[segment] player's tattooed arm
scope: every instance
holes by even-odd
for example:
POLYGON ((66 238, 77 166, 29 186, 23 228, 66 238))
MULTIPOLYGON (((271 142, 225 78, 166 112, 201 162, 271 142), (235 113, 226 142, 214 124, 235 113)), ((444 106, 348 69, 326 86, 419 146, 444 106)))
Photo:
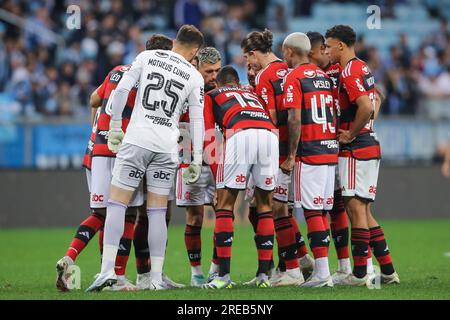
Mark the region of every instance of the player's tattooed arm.
POLYGON ((294 166, 295 162, 295 158, 297 150, 301 132, 301 109, 299 108, 288 109, 288 121, 289 143, 289 149, 287 159, 281 164, 280 168, 283 172, 287 174, 291 172, 294 166))

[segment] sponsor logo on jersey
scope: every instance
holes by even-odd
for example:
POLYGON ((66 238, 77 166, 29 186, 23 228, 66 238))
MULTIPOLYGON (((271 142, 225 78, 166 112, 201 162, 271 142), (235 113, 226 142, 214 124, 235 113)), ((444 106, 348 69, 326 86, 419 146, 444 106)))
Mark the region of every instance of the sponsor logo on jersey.
POLYGON ((278 69, 280 70, 277 70, 276 74, 278 78, 283 79, 287 73, 287 70, 283 69, 278 69))
POLYGON ((161 58, 166 58, 170 55, 167 53, 162 51, 158 51, 154 54, 157 56, 161 58))
POLYGON ((104 200, 104 195, 98 195, 94 193, 93 195, 92 193, 91 200, 94 202, 103 202, 104 200))
POLYGON ((313 83, 314 87, 318 89, 331 89, 330 82, 323 80, 314 80, 313 83))
POLYGON ((171 173, 165 172, 161 170, 156 172, 155 172, 153 176, 153 178, 163 180, 170 180, 171 173))
POLYGON ((152 122, 152 123, 158 125, 166 126, 168 127, 172 127, 171 119, 167 118, 158 117, 151 115, 153 116, 147 115, 145 115, 145 119, 146 118, 153 121, 152 122))
POLYGON ((370 72, 370 71, 368 67, 369 66, 363 66, 362 69, 362 70, 367 76, 370 72))
POLYGON ((130 171, 129 176, 130 178, 134 178, 138 180, 142 179, 145 173, 145 172, 138 169, 137 169, 130 171))
POLYGON ((377 190, 377 187, 372 185, 372 186, 369 187, 369 193, 374 194, 376 194, 377 190))
POLYGON ((191 200, 191 192, 186 192, 184 196, 185 200, 191 200))
POLYGON ((293 93, 293 85, 289 85, 286 90, 286 102, 288 102, 292 103, 293 101, 294 96, 293 93))
POLYGON ((273 177, 269 177, 265 179, 265 184, 268 185, 272 185, 273 183, 273 177))
POLYGON ((246 181, 246 176, 245 176, 241 174, 241 175, 236 176, 235 182, 236 181, 238 183, 245 183, 246 181))
POLYGON ((316 72, 313 70, 305 70, 304 73, 305 77, 310 78, 315 78, 316 76, 316 72))

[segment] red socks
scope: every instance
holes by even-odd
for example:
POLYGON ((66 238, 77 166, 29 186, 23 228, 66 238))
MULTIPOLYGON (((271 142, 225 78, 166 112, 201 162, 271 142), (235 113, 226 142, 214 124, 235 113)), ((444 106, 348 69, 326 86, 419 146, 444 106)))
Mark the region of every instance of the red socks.
POLYGON ((93 211, 91 215, 81 223, 65 255, 68 256, 74 261, 75 261, 77 257, 95 235, 100 228, 103 227, 105 221, 104 217, 94 211, 93 211))

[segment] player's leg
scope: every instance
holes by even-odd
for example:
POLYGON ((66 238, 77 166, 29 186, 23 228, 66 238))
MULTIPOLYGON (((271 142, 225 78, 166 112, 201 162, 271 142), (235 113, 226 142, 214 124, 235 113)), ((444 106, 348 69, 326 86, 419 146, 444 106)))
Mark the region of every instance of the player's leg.
POLYGON ((297 256, 299 263, 300 268, 304 277, 304 279, 308 279, 311 275, 313 271, 314 267, 314 259, 310 255, 303 236, 302 235, 297 221, 294 215, 295 207, 298 210, 302 210, 300 195, 300 179, 294 177, 299 177, 301 170, 301 163, 296 161, 293 171, 291 175, 291 184, 289 188, 289 201, 288 210, 291 221, 295 235, 297 247, 297 256))
POLYGON ((250 130, 244 130, 236 133, 227 139, 223 165, 219 165, 217 175, 217 204, 215 208, 216 219, 215 223, 214 236, 219 265, 219 275, 212 281, 202 286, 207 289, 211 288, 214 289, 228 288, 232 287, 230 272, 231 249, 233 238, 233 230, 234 206, 239 190, 245 190, 250 167, 255 162, 256 156, 256 146, 250 143, 252 137, 249 134, 250 130))
MULTIPOLYGON (((327 192, 331 168, 327 165, 313 166, 301 163, 300 176, 301 200, 307 225, 309 243, 315 259, 315 265, 313 275, 302 285, 306 287, 328 287, 333 285, 329 268, 328 255, 328 251, 330 239, 329 235, 324 224, 323 216, 328 196, 327 192)), ((334 184, 334 175, 333 177, 333 186, 334 184)))
POLYGON ((353 261, 353 272, 346 277, 334 283, 338 285, 347 285, 362 286, 366 285, 367 279, 367 261, 370 237, 367 220, 367 214, 368 198, 359 192, 363 189, 361 185, 365 183, 364 161, 359 161, 351 157, 339 157, 339 177, 342 188, 342 195, 344 198, 345 207, 351 223, 351 241, 353 261))
POLYGON ((291 176, 284 173, 279 170, 277 180, 277 185, 274 191, 273 198, 273 206, 275 230, 278 247, 279 265, 278 273, 270 280, 272 286, 299 285, 305 281, 299 267, 299 263, 297 253, 296 229, 292 223, 293 217, 289 215, 288 204, 289 187, 291 183, 291 176))
POLYGON ((171 288, 163 281, 163 275, 162 273, 167 242, 167 229, 166 218, 168 202, 168 198, 175 176, 177 161, 176 155, 149 152, 149 164, 146 171, 147 185, 147 213, 149 226, 148 235, 148 241, 150 254, 151 274, 151 281, 152 287, 149 289, 159 290, 171 288))
POLYGON ((138 208, 138 213, 136 222, 134 230, 134 237, 133 242, 136 261, 137 276, 137 280, 136 282, 138 286, 145 278, 150 276, 150 254, 148 244, 148 219, 146 211, 147 205, 146 200, 143 205, 138 208))
POLYGON ((332 276, 334 282, 337 282, 339 278, 345 277, 352 272, 348 244, 349 239, 348 222, 347 214, 345 210, 344 200, 340 189, 336 189, 334 193, 334 201, 333 208, 329 212, 331 220, 331 224, 330 224, 332 236, 338 260, 338 271, 332 276))
POLYGON ((94 282, 86 291, 100 291, 106 286, 110 286, 117 282, 117 277, 114 271, 114 267, 121 238, 123 234, 125 225, 125 216, 128 205, 133 197, 135 190, 138 188, 145 173, 148 154, 145 149, 129 144, 123 144, 120 149, 115 160, 107 209, 107 214, 104 229, 104 245, 101 272, 94 282))
MULTIPOLYGON (((276 181, 278 170, 278 139, 274 134, 268 131, 254 129, 249 132, 257 152, 256 160, 251 168, 251 173, 254 179, 255 187, 255 197, 257 208, 257 228, 255 238, 256 245, 258 250, 258 266, 256 286, 262 288, 271 286, 268 278, 269 274, 270 266, 273 256, 273 248, 275 228, 273 217, 273 191, 278 182, 276 181)), ((291 256, 284 257, 289 261, 293 260, 291 256)), ((295 256, 295 250, 287 250, 287 252, 292 252, 295 256)))
POLYGON ((64 257, 59 260, 56 265, 57 274, 56 287, 61 291, 69 291, 66 280, 68 276, 69 267, 74 264, 76 259, 96 233, 102 229, 104 225, 106 214, 106 202, 109 191, 109 185, 111 177, 111 173, 108 169, 108 164, 109 158, 101 157, 95 157, 90 170, 86 170, 87 183, 90 194, 90 200, 91 214, 81 223, 76 232, 74 237, 71 242, 64 257))
POLYGON ((392 259, 385 237, 384 232, 382 228, 373 216, 371 206, 369 203, 367 215, 370 233, 370 247, 372 248, 372 252, 375 256, 379 264, 381 271, 381 278, 382 282, 387 284, 400 283, 399 277, 393 265, 392 259))

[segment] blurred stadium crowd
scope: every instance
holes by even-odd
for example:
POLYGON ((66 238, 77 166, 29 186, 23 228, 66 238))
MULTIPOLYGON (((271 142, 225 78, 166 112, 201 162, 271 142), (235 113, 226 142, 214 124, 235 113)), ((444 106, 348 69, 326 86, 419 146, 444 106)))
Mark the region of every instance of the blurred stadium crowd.
MULTIPOLYGON (((114 65, 132 62, 137 53, 143 50, 146 39, 154 32, 164 33, 173 37, 178 26, 187 23, 197 25, 204 33, 208 44, 216 47, 221 53, 225 63, 234 65, 239 71, 241 78, 245 80, 246 66, 241 54, 240 41, 249 30, 267 27, 280 34, 292 33, 290 19, 300 19, 314 15, 314 7, 318 1, 326 4, 332 1, 290 0, 238 0, 171 0, 93 1, 83 0, 79 1, 33 0, 29 1, 5 0, 0 5, 2 12, 25 20, 25 28, 20 28, 0 18, 0 103, 5 100, 16 115, 31 118, 65 115, 87 117, 89 95, 114 65), (70 4, 77 4, 81 9, 81 29, 70 30, 65 26, 69 14, 65 11, 70 4)), ((450 6, 447 1, 430 0, 421 2, 420 7, 436 25, 435 31, 420 40, 420 46, 410 46, 408 33, 397 32, 394 41, 384 43, 385 50, 370 43, 361 33, 357 46, 358 56, 369 64, 379 84, 384 88, 387 100, 382 112, 386 115, 417 114, 422 98, 450 99, 450 34, 445 11, 439 9, 440 4, 450 6)), ((382 19, 396 21, 396 5, 409 5, 412 1, 372 0, 363 5, 378 4, 382 10, 382 19)), ((320 12, 321 18, 326 21, 328 12, 320 12)), ((305 22, 303 31, 309 31, 310 27, 305 22)), ((342 22, 347 20, 344 15, 342 22)))

